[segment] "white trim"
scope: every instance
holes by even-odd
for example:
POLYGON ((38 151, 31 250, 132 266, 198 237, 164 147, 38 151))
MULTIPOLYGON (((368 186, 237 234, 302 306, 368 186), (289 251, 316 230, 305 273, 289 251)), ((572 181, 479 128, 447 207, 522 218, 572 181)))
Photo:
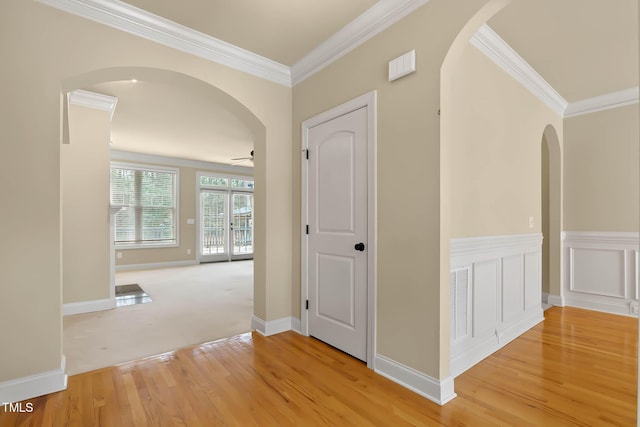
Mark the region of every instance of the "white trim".
POLYGON ((544 320, 544 316, 542 306, 540 306, 527 316, 515 323, 502 330, 496 328, 495 335, 490 339, 482 340, 478 345, 456 356, 451 358, 451 375, 455 378, 518 337, 544 320))
POLYGON ((437 380, 425 374, 382 355, 376 354, 375 372, 432 401, 440 405, 443 405, 455 398, 456 394, 454 390, 454 380, 452 376, 448 377, 443 380, 437 380))
POLYGON ((199 263, 195 260, 187 260, 183 261, 178 261, 166 262, 154 263, 134 264, 120 265, 116 266, 116 271, 146 270, 151 269, 172 268, 196 265, 199 263))
POLYGON ((79 89, 77 89, 67 94, 70 104, 90 108, 106 111, 110 113, 110 119, 111 121, 119 98, 111 96, 79 89))
POLYGON ((288 87, 299 83, 367 41, 428 2, 430 0, 381 0, 314 49, 290 67, 146 11, 117 0, 37 0, 41 3, 161 44, 288 87))
POLYGON ((635 104, 639 102, 640 90, 638 86, 634 87, 575 102, 569 104, 564 113, 564 117, 568 118, 577 116, 635 104))
POLYGON ((473 36, 470 42, 496 64, 537 97, 546 104, 554 111, 562 116, 569 103, 547 82, 513 49, 496 33, 485 23, 473 36))
POLYGON ((451 375, 456 377, 538 323, 543 320, 541 282, 542 272, 541 252, 543 236, 540 232, 531 234, 487 236, 451 239, 450 269, 452 273, 467 270, 467 290, 463 293, 465 299, 458 300, 457 281, 452 283, 452 328, 457 328, 457 322, 464 322, 464 331, 459 335, 452 329, 451 340, 451 375), (462 307, 463 316, 458 319, 456 307, 462 307), (509 304, 510 309, 506 315, 505 301, 509 304), (510 304, 522 303, 518 309, 510 304), (485 271, 485 274, 477 274, 479 270, 485 271), (491 302, 495 307, 485 305, 491 302))
POLYGON ((430 0, 380 0, 362 14, 308 53, 291 67, 292 82, 293 86, 303 81, 372 38, 403 18, 407 16, 428 2, 430 0))
POLYGON ((291 330, 299 334, 302 334, 301 329, 301 320, 298 318, 292 317, 291 322, 291 330))
POLYGON ((103 299, 69 303, 63 305, 63 316, 71 315, 94 312, 112 309, 116 307, 116 301, 115 297, 103 299))
POLYGON ((530 233, 532 234, 510 235, 486 236, 463 238, 455 238, 451 239, 451 270, 466 266, 473 262, 479 261, 483 259, 493 259, 512 254, 515 252, 526 252, 527 250, 538 251, 542 244, 543 235, 540 233, 530 233))
POLYGON ((376 267, 377 263, 377 137, 376 129, 377 113, 377 91, 374 90, 304 121, 301 125, 302 136, 301 171, 301 280, 301 323, 300 330, 303 335, 308 336, 308 311, 304 308, 308 295, 308 241, 304 230, 308 222, 308 197, 307 193, 308 179, 307 161, 303 154, 308 148, 308 132, 310 128, 363 107, 367 108, 368 157, 367 161, 368 167, 368 225, 367 236, 368 288, 367 314, 368 318, 367 331, 367 366, 373 370, 375 366, 376 338, 376 303, 377 281, 376 267))
POLYGON ((91 20, 161 44, 229 67, 285 86, 291 87, 291 75, 289 67, 274 61, 187 27, 133 6, 118 0, 37 0, 41 3, 91 20))
MULTIPOLYGON (((640 248, 640 232, 590 232, 570 231, 562 233, 564 255, 563 260, 563 297, 565 305, 615 314, 630 316, 637 316, 635 309, 637 305, 637 287, 636 278, 638 273, 637 259, 640 248), (592 251, 592 253, 605 253, 618 252, 622 261, 619 272, 620 285, 620 292, 615 294, 609 289, 604 288, 600 290, 597 286, 586 289, 576 288, 575 283, 576 266, 574 257, 577 251, 592 251)), ((600 258, 596 258, 591 262, 599 262, 600 258)), ((606 267, 615 268, 610 265, 602 264, 606 267)), ((601 262, 606 262, 604 257, 601 262)))
POLYGON ((640 232, 590 232, 566 231, 562 233, 562 240, 568 243, 584 243, 602 245, 618 245, 628 246, 632 249, 636 249, 640 244, 640 232))
POLYGON ((290 317, 286 317, 269 321, 264 321, 253 314, 251 321, 251 325, 252 329, 258 332, 264 336, 269 336, 277 334, 291 330, 297 330, 293 328, 295 323, 295 326, 299 326, 296 321, 297 319, 290 317))
POLYGON ((543 302, 550 305, 555 306, 564 307, 565 305, 564 297, 561 295, 550 294, 545 292, 543 294, 543 302))
POLYGON ((202 169, 215 170, 216 172, 238 174, 245 176, 253 176, 253 168, 210 162, 196 160, 176 158, 150 154, 138 153, 112 149, 110 153, 112 161, 120 161, 137 162, 154 163, 176 167, 186 167, 198 169, 202 169))
POLYGON ((41 396, 63 390, 67 389, 67 375, 65 374, 66 360, 64 355, 61 355, 61 368, 8 381, 0 382, 0 402, 17 402, 41 396))

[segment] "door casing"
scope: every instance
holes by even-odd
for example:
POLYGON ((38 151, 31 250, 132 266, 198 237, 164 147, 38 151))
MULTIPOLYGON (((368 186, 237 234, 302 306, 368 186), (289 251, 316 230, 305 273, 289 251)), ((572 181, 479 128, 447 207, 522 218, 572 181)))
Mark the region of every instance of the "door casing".
POLYGON ((367 367, 374 370, 376 344, 375 340, 376 310, 376 262, 377 258, 376 231, 376 198, 377 194, 376 183, 376 145, 377 91, 371 91, 354 99, 306 120, 302 124, 302 147, 301 160, 302 164, 301 173, 302 178, 301 193, 301 289, 301 331, 303 335, 309 336, 308 320, 308 311, 305 307, 308 299, 308 241, 306 231, 306 227, 308 223, 308 168, 306 154, 309 145, 308 136, 310 128, 364 107, 367 107, 367 160, 368 174, 367 178, 368 192, 367 218, 368 222, 367 235, 368 248, 367 253, 367 367))

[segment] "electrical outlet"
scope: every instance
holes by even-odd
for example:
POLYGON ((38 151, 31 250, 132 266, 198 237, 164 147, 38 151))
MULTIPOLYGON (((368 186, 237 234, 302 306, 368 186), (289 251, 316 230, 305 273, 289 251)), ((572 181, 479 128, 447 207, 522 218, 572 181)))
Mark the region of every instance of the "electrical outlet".
POLYGON ((534 218, 533 216, 530 216, 528 222, 529 228, 534 228, 535 223, 534 218))
POLYGON ((187 255, 191 255, 192 251, 191 249, 187 249, 186 251, 187 255))
POLYGON ((639 313, 639 307, 637 302, 631 302, 630 305, 630 313, 633 314, 638 315, 639 313))
POLYGON ((117 252, 116 256, 118 260, 119 259, 122 259, 123 257, 123 253, 121 252, 117 252))

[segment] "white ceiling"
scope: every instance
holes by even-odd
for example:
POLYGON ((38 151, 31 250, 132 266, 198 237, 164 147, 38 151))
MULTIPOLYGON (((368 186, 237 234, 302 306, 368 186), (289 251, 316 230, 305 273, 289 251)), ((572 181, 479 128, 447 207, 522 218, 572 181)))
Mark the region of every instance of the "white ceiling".
MULTIPOLYGON (((638 0, 515 0, 487 23, 503 39, 567 101, 572 102, 638 86, 638 0)), ((374 4, 401 4, 407 0, 295 0, 180 0, 126 0, 129 4, 288 66, 293 66, 303 57, 374 4)), ((232 164, 231 158, 246 157, 253 147, 250 132, 239 121, 210 99, 205 99, 198 94, 181 92, 175 88, 144 82, 116 82, 85 89, 118 97, 118 105, 112 122, 113 146, 121 150, 232 164)))
MULTIPOLYGON (((118 98, 111 125, 112 149, 225 164, 236 163, 231 159, 250 156, 253 147, 253 138, 249 129, 236 117, 209 96, 165 84, 142 81, 119 81, 95 85, 84 89, 118 98)), ((241 166, 251 166, 251 162, 242 162, 241 166)))

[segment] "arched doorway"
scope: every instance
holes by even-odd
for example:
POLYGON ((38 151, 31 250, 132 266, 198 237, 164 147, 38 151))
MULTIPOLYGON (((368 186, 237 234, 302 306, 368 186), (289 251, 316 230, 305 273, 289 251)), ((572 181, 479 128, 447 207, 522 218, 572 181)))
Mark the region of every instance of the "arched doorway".
MULTIPOLYGON (((191 92, 196 92, 202 95, 213 99, 240 120, 245 127, 251 131, 256 152, 263 153, 266 145, 266 132, 265 127, 261 122, 248 108, 231 96, 218 88, 206 82, 188 75, 168 70, 142 67, 119 67, 99 70, 64 80, 61 84, 63 99, 69 93, 77 89, 85 88, 108 82, 130 81, 133 77, 140 82, 147 82, 160 83, 191 92)), ((63 102, 62 133, 64 143, 73 143, 69 130, 69 106, 67 102, 63 102)), ((257 221, 255 237, 258 242, 256 246, 256 256, 264 258, 263 241, 264 231, 263 222, 257 221)), ((110 261, 111 278, 108 284, 104 279, 104 286, 110 286, 112 298, 115 285, 114 276, 113 247, 111 251, 111 260, 104 258, 96 259, 93 263, 104 265, 110 261)), ((101 171, 104 167, 104 175, 108 174, 109 155, 106 151, 100 164, 101 171)), ((264 185, 257 185, 256 193, 265 192, 264 185)), ((264 156, 256 156, 256 163, 264 163, 264 156)), ((99 211, 102 217, 103 202, 101 199, 99 211)), ((251 287, 251 292, 255 295, 255 286, 251 287)), ((96 232, 104 234, 104 228, 96 232)), ((86 257, 91 257, 95 254, 87 253, 86 257)), ((264 206, 255 208, 264 211, 264 206)), ((259 173, 255 179, 260 180, 259 173)), ((258 297, 263 293, 257 292, 258 297)), ((256 274, 254 270, 254 284, 256 274)), ((252 319, 247 318, 247 323, 252 319)), ((256 303, 261 304, 259 299, 256 303)), ((265 196, 259 199, 264 200, 265 196)))
POLYGON ((541 213, 543 238, 542 259, 542 281, 543 303, 550 305, 562 305, 561 268, 561 244, 562 219, 561 210, 562 191, 561 178, 561 154, 557 132, 553 126, 548 125, 543 132, 541 143, 541 213))

